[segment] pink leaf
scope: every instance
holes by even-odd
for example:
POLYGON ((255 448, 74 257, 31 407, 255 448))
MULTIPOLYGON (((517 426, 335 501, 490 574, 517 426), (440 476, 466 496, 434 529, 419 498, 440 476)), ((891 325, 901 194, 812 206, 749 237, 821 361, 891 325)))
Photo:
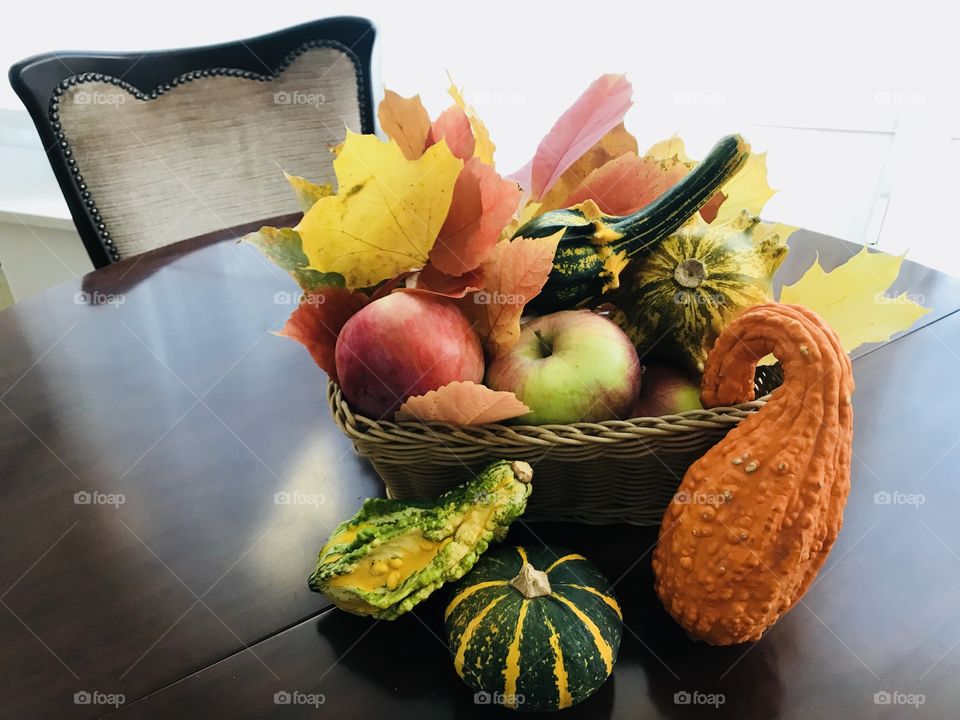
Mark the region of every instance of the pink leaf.
POLYGON ((683 178, 689 170, 683 163, 671 160, 662 161, 649 157, 640 157, 630 152, 607 162, 586 176, 579 186, 567 197, 564 205, 568 207, 589 199, 594 200, 603 212, 612 215, 627 215, 646 206, 683 178))
POLYGON ((565 111, 540 143, 532 161, 532 174, 531 189, 534 199, 539 200, 562 175, 564 171, 609 131, 621 122, 627 110, 631 107, 632 86, 624 75, 607 74, 594 81, 572 106, 565 111))
POLYGON ((500 422, 527 413, 530 409, 511 392, 495 391, 485 386, 469 381, 463 382, 455 381, 420 396, 409 397, 401 406, 397 413, 397 421, 416 419, 425 422, 433 421, 446 422, 461 425, 477 425, 500 422))
POLYGON ((524 166, 510 174, 504 176, 508 179, 514 180, 518 185, 526 191, 529 191, 532 183, 532 160, 529 160, 524 166))
POLYGON ((473 157, 466 163, 455 184, 451 205, 438 237, 429 254, 430 262, 438 269, 450 275, 456 276, 472 270, 482 263, 494 248, 504 227, 508 224, 518 205, 521 192, 515 182, 502 179, 493 168, 473 157))
POLYGON ((468 117, 463 109, 454 105, 441 113, 433 123, 427 135, 426 142, 427 149, 444 138, 451 152, 457 157, 465 161, 473 157, 476 143, 468 117))

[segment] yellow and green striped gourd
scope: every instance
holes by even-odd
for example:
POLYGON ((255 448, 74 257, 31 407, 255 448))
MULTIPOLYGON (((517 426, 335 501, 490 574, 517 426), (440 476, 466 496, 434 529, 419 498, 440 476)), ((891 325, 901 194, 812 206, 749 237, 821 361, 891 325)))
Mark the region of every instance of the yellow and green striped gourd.
POLYGON ((456 671, 475 691, 488 694, 490 702, 523 711, 546 711, 562 709, 583 701, 598 689, 610 675, 617 658, 622 632, 622 613, 610 584, 597 568, 579 554, 551 546, 505 548, 481 558, 472 571, 457 583, 445 613, 445 625, 456 671))

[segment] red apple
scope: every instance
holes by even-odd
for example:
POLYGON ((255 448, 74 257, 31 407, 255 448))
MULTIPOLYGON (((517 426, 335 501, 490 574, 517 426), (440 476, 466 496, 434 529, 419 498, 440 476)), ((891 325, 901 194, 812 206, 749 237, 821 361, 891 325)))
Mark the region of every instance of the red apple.
POLYGON ((443 298, 403 292, 395 292, 370 303, 349 319, 338 336, 335 351, 337 373, 344 395, 356 411, 371 418, 390 418, 406 398, 433 390, 454 381, 482 382, 484 367, 483 353, 478 337, 466 318, 452 302, 443 298))
POLYGON ((635 348, 621 329, 605 317, 586 310, 559 312, 533 319, 522 330, 519 340, 511 351, 491 364, 487 374, 487 385, 493 389, 513 391, 532 411, 519 418, 519 422, 532 424, 594 422, 626 416, 640 389, 641 367, 635 348))
POLYGON ((654 417, 677 414, 691 410, 702 409, 700 401, 700 387, 685 371, 671 365, 655 362, 645 363, 641 392, 631 411, 630 417, 654 417))

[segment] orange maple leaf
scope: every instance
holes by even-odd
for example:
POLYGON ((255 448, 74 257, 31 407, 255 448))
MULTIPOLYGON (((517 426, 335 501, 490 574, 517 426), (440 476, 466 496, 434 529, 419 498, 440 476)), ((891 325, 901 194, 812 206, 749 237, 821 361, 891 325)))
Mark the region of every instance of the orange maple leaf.
POLYGON ((519 400, 514 393, 505 391, 495 391, 483 385, 468 381, 455 381, 423 395, 408 398, 400 407, 396 415, 397 421, 412 420, 446 422, 461 425, 478 425, 498 422, 525 414, 530 411, 529 407, 519 400))
POLYGON ((483 290, 461 300, 461 306, 472 320, 489 358, 496 358, 509 351, 516 343, 520 334, 520 320, 524 306, 542 290, 553 267, 553 260, 562 231, 544 238, 518 238, 511 241, 504 240, 498 243, 489 257, 481 266, 484 279, 483 290))
POLYGON ((398 144, 406 159, 415 160, 421 157, 425 149, 427 137, 431 127, 429 116, 418 95, 409 98, 405 98, 390 90, 386 90, 384 97, 378 108, 378 117, 381 127, 387 136, 398 144))

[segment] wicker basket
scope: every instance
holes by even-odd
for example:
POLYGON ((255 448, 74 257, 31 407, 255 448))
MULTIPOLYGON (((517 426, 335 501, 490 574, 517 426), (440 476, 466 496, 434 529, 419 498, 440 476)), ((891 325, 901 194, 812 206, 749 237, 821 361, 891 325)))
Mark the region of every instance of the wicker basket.
POLYGON ((469 427, 438 423, 376 421, 353 413, 335 382, 328 383, 328 401, 337 425, 351 439, 357 452, 369 460, 383 481, 389 497, 403 499, 431 499, 472 477, 482 466, 495 459, 523 459, 534 465, 534 488, 524 518, 534 520, 568 521, 591 524, 628 523, 639 525, 658 525, 687 468, 744 418, 764 405, 770 392, 783 382, 780 366, 760 366, 756 379, 756 400, 732 407, 693 411, 678 415, 596 423, 531 426, 495 424, 469 427))

